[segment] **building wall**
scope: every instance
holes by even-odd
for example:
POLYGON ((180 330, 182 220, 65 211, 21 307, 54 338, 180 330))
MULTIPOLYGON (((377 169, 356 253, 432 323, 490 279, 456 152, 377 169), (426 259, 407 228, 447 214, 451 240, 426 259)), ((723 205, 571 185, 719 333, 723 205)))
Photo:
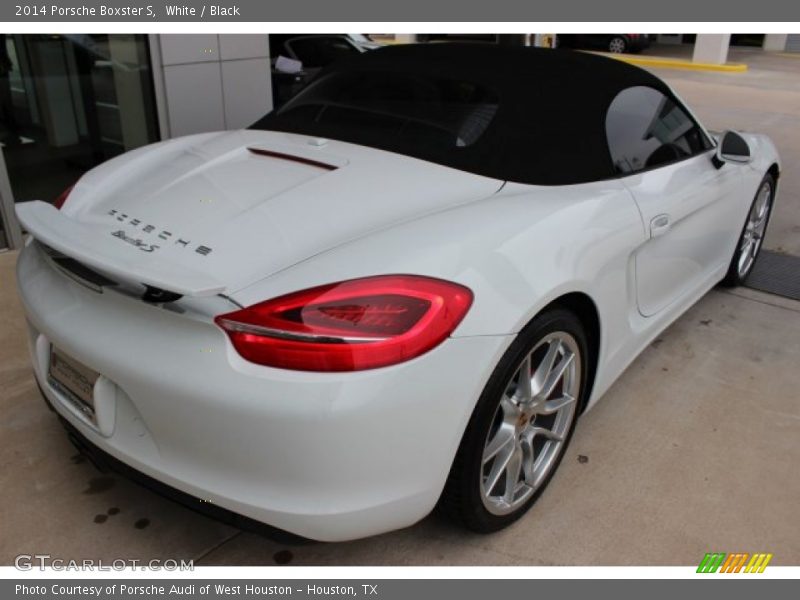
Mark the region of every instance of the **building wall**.
POLYGON ((157 79, 156 91, 162 137, 173 137, 202 132, 241 128, 249 125, 272 108, 272 95, 268 35, 163 34, 151 37, 151 47, 154 75, 157 79))
POLYGON ((779 52, 784 50, 787 42, 787 34, 765 34, 764 39, 763 46, 762 46, 765 51, 775 51, 779 52))

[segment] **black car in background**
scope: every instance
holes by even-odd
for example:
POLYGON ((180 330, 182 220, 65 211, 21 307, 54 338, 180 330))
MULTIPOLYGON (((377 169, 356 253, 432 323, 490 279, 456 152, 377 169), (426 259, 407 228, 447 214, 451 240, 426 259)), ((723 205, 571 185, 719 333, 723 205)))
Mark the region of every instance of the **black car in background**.
POLYGON ((372 47, 359 38, 346 34, 271 34, 269 37, 272 68, 273 98, 274 107, 279 107, 303 88, 321 69, 338 60, 361 53, 372 47), (280 57, 294 61, 299 70, 287 69, 292 63, 279 62, 280 57))
POLYGON ((636 53, 650 46, 650 34, 628 34, 557 34, 557 46, 566 48, 599 50, 614 53, 636 53))

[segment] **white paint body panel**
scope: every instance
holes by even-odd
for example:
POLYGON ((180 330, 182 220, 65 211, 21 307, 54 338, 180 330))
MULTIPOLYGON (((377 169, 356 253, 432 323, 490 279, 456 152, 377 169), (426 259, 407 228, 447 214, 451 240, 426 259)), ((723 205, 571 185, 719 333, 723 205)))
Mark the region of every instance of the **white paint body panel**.
POLYGON ((653 316, 689 295, 723 265, 726 269, 733 252, 730 244, 731 232, 742 226, 741 216, 750 200, 738 192, 742 177, 741 170, 736 168, 716 169, 710 159, 715 151, 711 150, 698 156, 670 165, 625 177, 621 181, 632 193, 641 212, 649 239, 636 253, 636 284, 639 309, 644 316, 653 316))
POLYGON ((700 158, 624 179, 561 187, 507 184, 398 155, 337 142, 313 146, 303 136, 245 131, 187 137, 134 151, 96 168, 80 181, 61 216, 74 222, 59 239, 56 218, 28 219, 33 235, 120 275, 145 276, 153 256, 151 275, 161 281, 167 271, 180 289, 197 291, 164 309, 111 289, 97 294, 57 271, 37 243, 26 244, 18 263, 19 289, 31 327, 32 357, 37 378, 55 409, 97 446, 147 474, 188 493, 291 532, 321 540, 347 540, 407 526, 424 517, 435 505, 474 405, 498 361, 519 332, 543 308, 566 293, 583 293, 596 305, 600 324, 600 345, 591 406, 647 344, 723 276, 759 181, 778 156, 766 137, 748 136, 756 157, 748 166, 727 165, 711 174, 700 158), (474 304, 451 338, 427 354, 395 366, 353 373, 305 373, 263 367, 242 360, 213 321, 213 316, 280 295, 329 282, 388 273, 414 273, 451 280, 473 289, 474 304), (100 431, 85 420, 47 383, 47 348, 52 344, 103 375, 107 410, 114 410, 113 430, 100 431), (138 236, 129 219, 135 217, 214 250, 206 257, 174 243, 149 254, 109 236, 115 226, 138 236), (336 171, 250 154, 251 145, 337 165, 336 171), (647 219, 667 210, 678 225, 654 244, 647 219), (661 288, 647 289, 666 264, 670 277, 661 288), (118 225, 110 209, 127 215, 118 225), (81 251, 78 231, 89 241, 81 251))
MULTIPOLYGON (((192 272, 200 270, 223 287, 221 291, 227 294, 330 248, 406 220, 493 194, 503 182, 445 168, 404 156, 334 141, 317 146, 306 136, 245 130, 190 136, 138 149, 106 162, 85 175, 75 187, 62 213, 82 226, 85 235, 92 233, 103 245, 104 261, 127 264, 134 259, 143 265, 161 263, 192 272), (248 148, 263 149, 336 166, 334 170, 249 152, 248 148), (159 247, 151 254, 110 237, 118 229, 133 238, 159 247), (200 246, 212 249, 208 255, 197 254, 200 246), (148 233, 142 229, 149 224, 155 229, 148 233), (107 241, 119 247, 113 252, 107 241)), ((26 208, 24 204, 19 217, 25 222, 26 208)))

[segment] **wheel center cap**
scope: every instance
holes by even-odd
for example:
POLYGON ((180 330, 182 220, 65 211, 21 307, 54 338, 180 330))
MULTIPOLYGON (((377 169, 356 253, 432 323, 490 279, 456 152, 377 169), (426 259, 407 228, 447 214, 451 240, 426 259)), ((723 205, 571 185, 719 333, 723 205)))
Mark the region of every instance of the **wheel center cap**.
POLYGON ((529 416, 524 412, 519 415, 517 419, 516 426, 517 430, 519 431, 523 429, 528 426, 529 420, 529 416))

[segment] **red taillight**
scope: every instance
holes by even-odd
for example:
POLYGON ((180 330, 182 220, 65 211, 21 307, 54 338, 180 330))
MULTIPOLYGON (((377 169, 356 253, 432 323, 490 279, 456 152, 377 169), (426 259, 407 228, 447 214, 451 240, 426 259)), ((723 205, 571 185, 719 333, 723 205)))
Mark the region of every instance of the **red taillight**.
POLYGON ((371 277, 322 286, 290 294, 260 303, 241 310, 216 317, 215 322, 226 331, 238 353, 245 359, 258 364, 288 369, 310 371, 350 371, 375 368, 403 362, 427 352, 447 338, 463 318, 472 302, 472 292, 459 284, 410 274, 371 277))
POLYGON ((74 183, 67 188, 55 199, 53 203, 56 208, 60 210, 63 206, 68 198, 68 197, 75 185, 74 183))

